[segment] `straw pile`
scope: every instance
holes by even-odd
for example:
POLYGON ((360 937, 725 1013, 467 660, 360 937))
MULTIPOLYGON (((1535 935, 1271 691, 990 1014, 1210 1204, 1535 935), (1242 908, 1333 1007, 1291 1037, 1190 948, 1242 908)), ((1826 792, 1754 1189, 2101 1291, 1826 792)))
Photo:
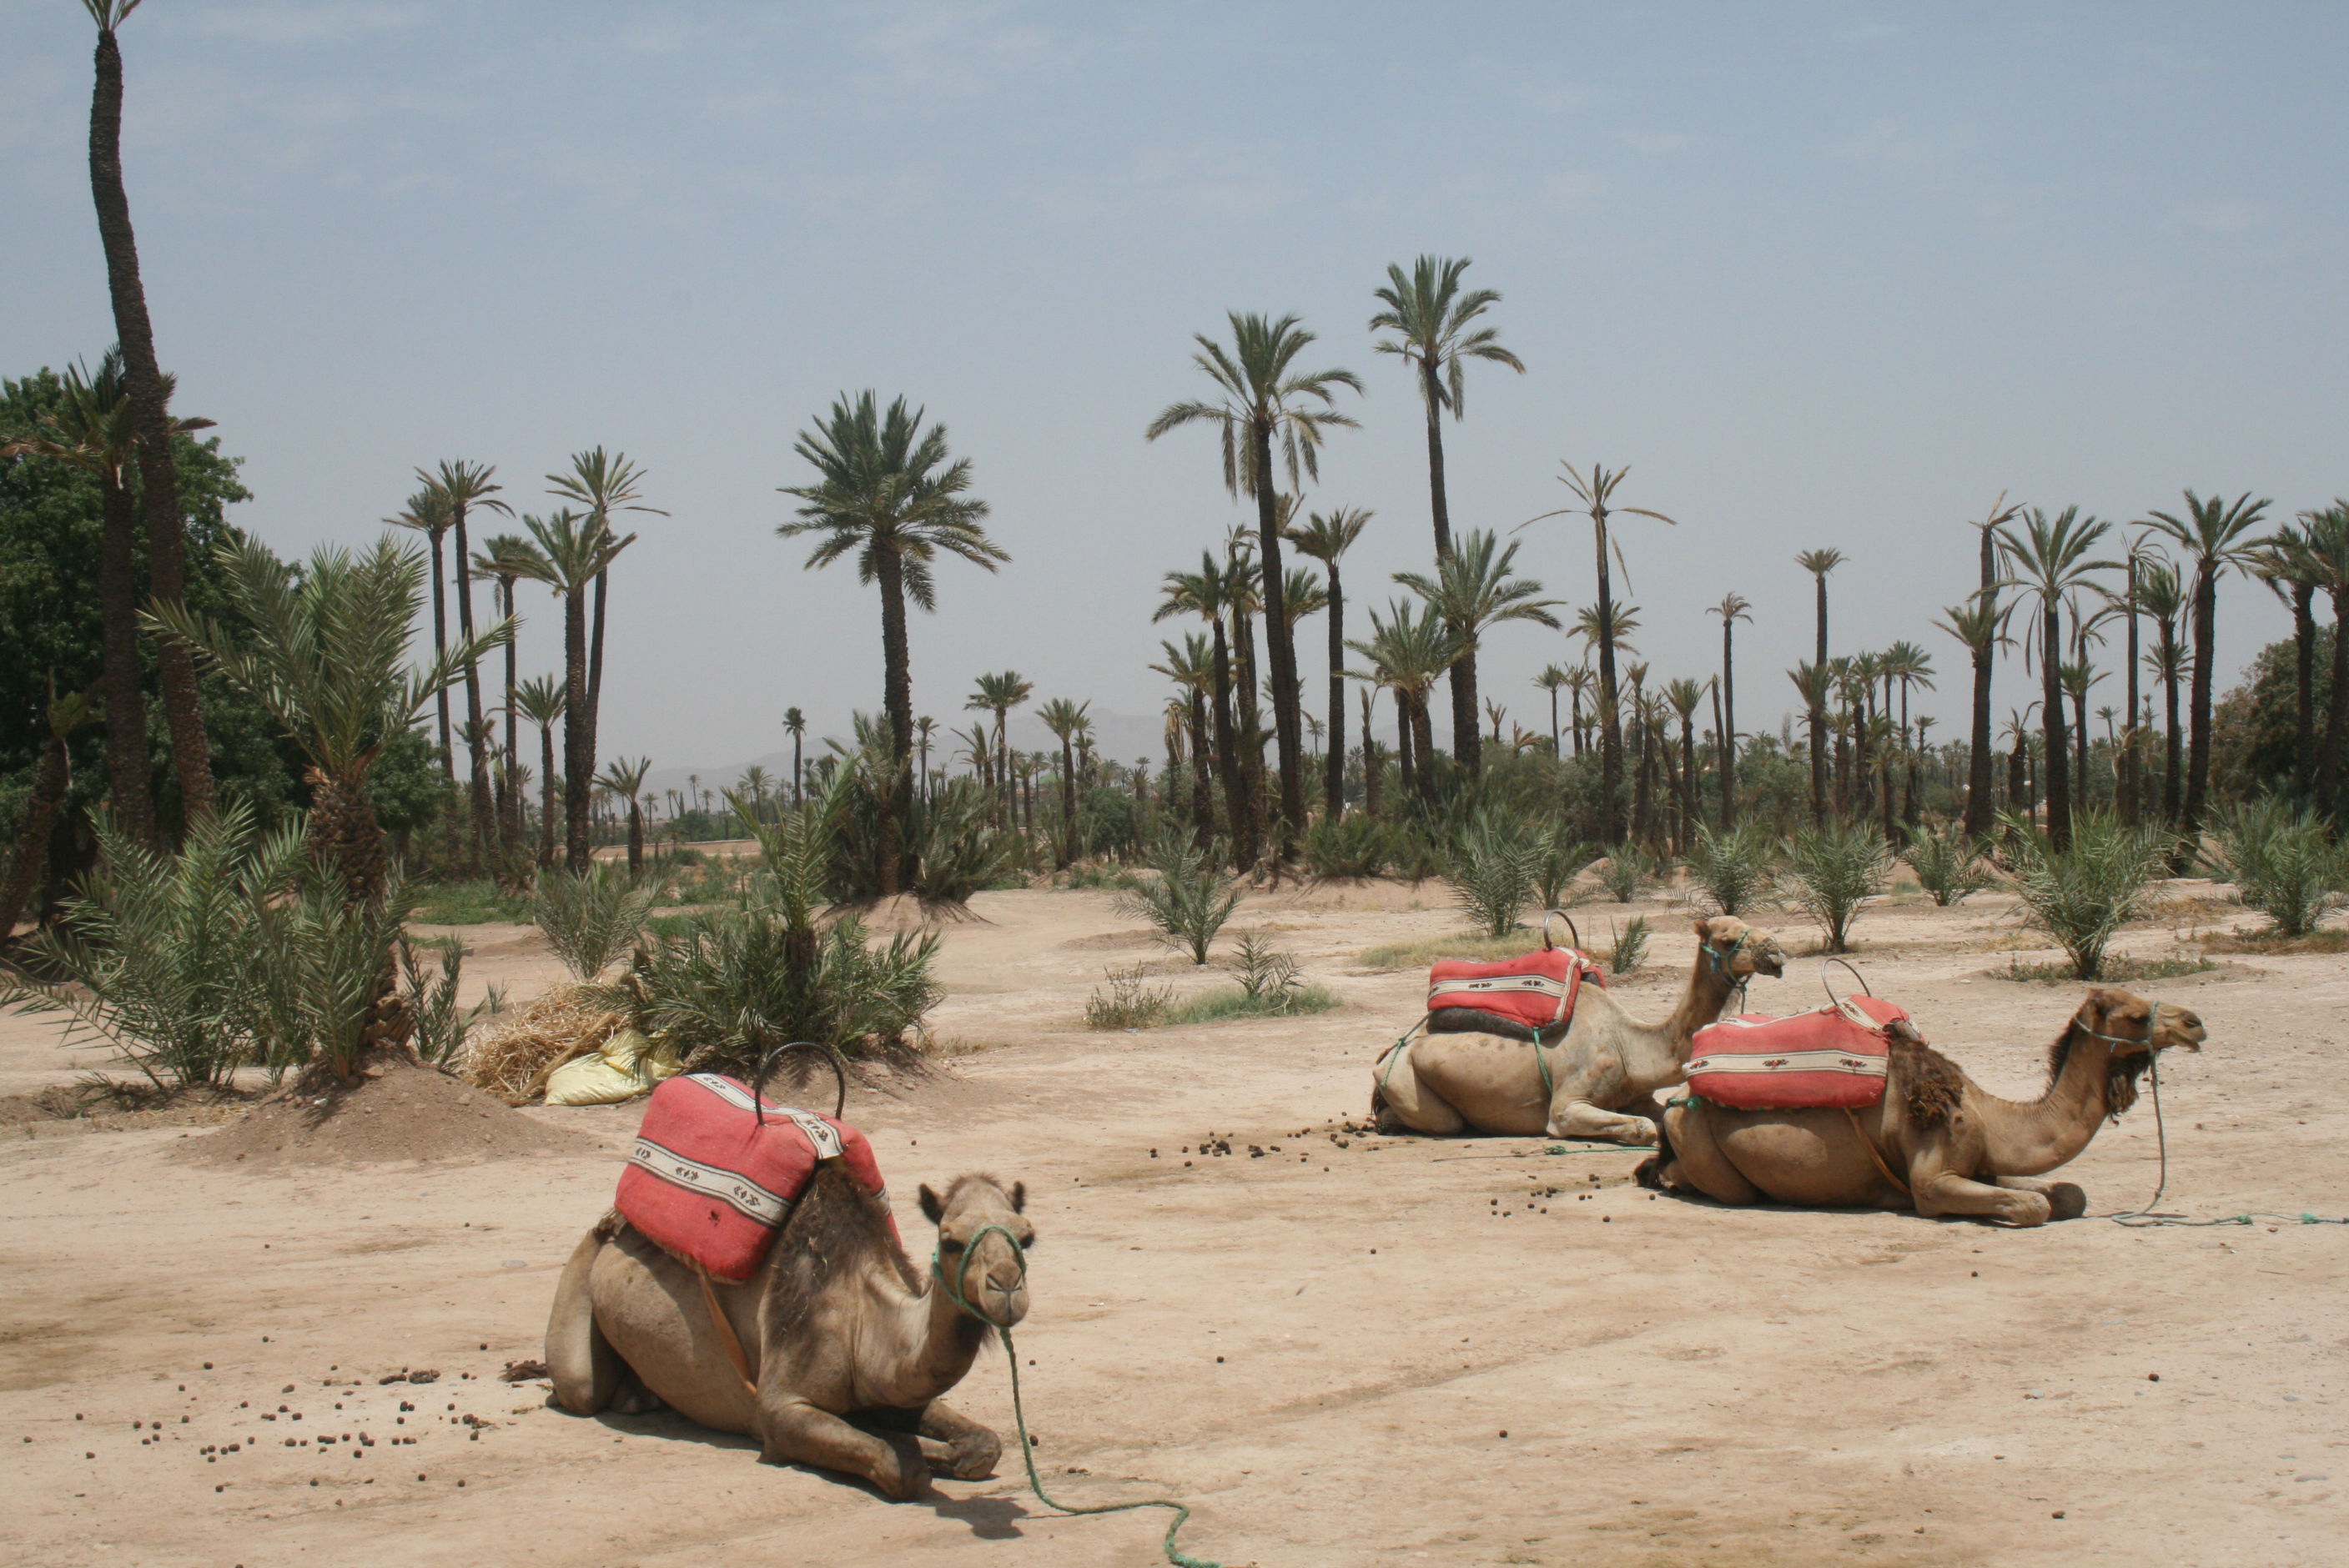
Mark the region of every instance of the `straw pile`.
POLYGON ((513 1106, 533 1102, 543 1096, 549 1075, 569 1060, 599 1051, 614 1033, 628 1025, 627 1015, 600 1006, 584 986, 561 984, 518 1011, 489 1020, 471 1033, 466 1046, 460 1075, 468 1082, 513 1106))

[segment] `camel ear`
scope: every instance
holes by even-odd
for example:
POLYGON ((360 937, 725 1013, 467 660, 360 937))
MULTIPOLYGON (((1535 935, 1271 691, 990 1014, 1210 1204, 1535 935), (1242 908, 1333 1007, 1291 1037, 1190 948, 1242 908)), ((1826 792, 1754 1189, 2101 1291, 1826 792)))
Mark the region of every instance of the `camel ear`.
POLYGON ((1709 918, 1699 918, 1694 923, 1694 932, 1701 941, 1708 940, 1711 934, 1709 918))
POLYGON ((1024 1212, 1025 1194, 1024 1181, 1015 1181, 1010 1193, 1010 1203, 1015 1213, 1024 1212))
POLYGON ((928 1221, 935 1225, 942 1222, 944 1210, 942 1201, 928 1184, 923 1183, 918 1190, 918 1202, 921 1211, 928 1221))

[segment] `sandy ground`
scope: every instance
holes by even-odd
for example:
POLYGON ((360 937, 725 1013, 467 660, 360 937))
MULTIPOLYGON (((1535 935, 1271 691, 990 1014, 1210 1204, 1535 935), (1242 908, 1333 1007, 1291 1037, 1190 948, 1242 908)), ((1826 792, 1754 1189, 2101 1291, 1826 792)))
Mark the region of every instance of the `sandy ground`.
MULTIPOLYGON (((1362 949, 1453 925, 1435 885, 1254 897, 1237 924, 1271 929, 1346 1005, 1315 1018, 1096 1036, 1077 1021, 1104 965, 1160 961, 1102 893, 990 893, 946 941, 947 1078, 903 1097, 860 1091, 850 1112, 873 1136, 911 1239, 916 1184, 979 1167, 1027 1181, 1041 1239, 1019 1354, 1047 1479, 1069 1502, 1177 1494, 1198 1510, 1185 1544, 1229 1564, 2081 1563, 2328 1564, 2349 1560, 2348 1228, 2293 1224, 2137 1231, 2093 1219, 2020 1233, 1890 1214, 1719 1209, 1638 1191, 1630 1151, 1546 1155, 1541 1140, 1332 1140, 1327 1130, 1365 1110, 1369 1057, 1419 1013, 1420 975, 1363 971, 1362 949), (1231 1140, 1231 1158, 1195 1152, 1210 1132, 1231 1140)), ((1162 1514, 1055 1518, 1027 1495, 1015 1470, 896 1505, 836 1476, 758 1465, 746 1447, 663 1417, 579 1420, 543 1408, 543 1385, 492 1381, 504 1361, 535 1355, 555 1272, 617 1175, 614 1153, 250 1173, 173 1158, 200 1127, 83 1133, 0 1129, 0 1560, 66 1565, 915 1563, 1151 1564, 1162 1514), (379 1381, 411 1367, 437 1369, 432 1384, 379 1381)), ((2339 957, 2234 958, 2220 972, 2143 987, 2203 1012, 2212 1042, 2166 1077, 2174 1210, 2349 1212, 2340 1056, 2349 989, 2339 957)), ((2013 940, 2002 899, 1878 910, 1858 927, 1869 976, 1991 1088, 2025 1097, 2077 988, 1993 979, 2013 940)), ((2141 1108, 2072 1167, 2099 1212, 2144 1203, 2156 1179, 2153 1118, 2141 1108)), ((43 1022, 0 1018, 0 1093, 63 1081, 85 1067, 43 1022)), ((473 926, 471 978, 525 999, 556 973, 528 932, 473 926)), ((1660 935, 1633 1003, 1661 1012, 1692 954, 1685 911, 1650 904, 1660 935)), ((1006 1369, 990 1351, 957 1402, 1009 1429, 1006 1369)), ((2175 923, 2229 919, 2187 903, 2127 938, 2137 953, 2171 952, 2175 923)), ((1819 997, 1815 964, 1801 961, 1754 1005, 1785 1012, 1819 997)), ((530 1112, 617 1145, 633 1109, 530 1112)), ((1789 913, 1765 917, 1797 951, 1816 939, 1789 913)), ((1579 910, 1587 933, 1630 911, 1579 910)))

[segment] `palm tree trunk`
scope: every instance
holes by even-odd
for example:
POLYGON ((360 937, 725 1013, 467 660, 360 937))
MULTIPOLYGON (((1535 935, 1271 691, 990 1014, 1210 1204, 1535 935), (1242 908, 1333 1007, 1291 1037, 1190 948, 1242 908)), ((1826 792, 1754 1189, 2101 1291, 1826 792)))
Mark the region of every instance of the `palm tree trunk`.
POLYGON ((1397 687, 1394 693, 1398 714, 1398 764, 1400 782, 1406 795, 1416 796, 1419 792, 1416 768, 1416 745, 1410 717, 1411 705, 1408 694, 1397 687))
POLYGON ((1623 758, 1609 570, 1604 507, 1592 507, 1597 559, 1597 605, 1599 634, 1599 718, 1601 767, 1601 831, 1608 844, 1621 843, 1624 834, 1622 810, 1623 758))
MULTIPOLYGON (((1431 504, 1436 558, 1439 563, 1453 553, 1444 449, 1441 434, 1441 385, 1435 365, 1424 362, 1421 365, 1423 406, 1425 412, 1431 504)), ((1471 652, 1449 672, 1454 757, 1473 773, 1480 764, 1475 704, 1472 695, 1475 682, 1475 655, 1471 652)))
MULTIPOLYGON (((91 184, 128 394, 137 428, 140 499, 149 542, 149 583, 151 597, 160 604, 178 605, 185 597, 185 542, 164 386, 154 343, 121 168, 120 129, 123 86, 121 56, 112 29, 101 28, 98 35, 88 150, 91 184)), ((157 637, 158 680, 184 814, 189 820, 209 816, 214 809, 214 789, 206 730, 191 649, 179 638, 157 637)))
POLYGON ((628 800, 627 847, 629 871, 632 878, 640 875, 642 871, 644 841, 641 810, 637 799, 632 795, 628 800))
MULTIPOLYGON (((2313 785, 2317 767, 2313 687, 2314 624, 2313 610, 2313 583, 2294 583, 2292 586, 2292 606, 2294 629, 2296 688, 2294 766, 2295 788, 2305 801, 2313 785)), ((2324 810, 2331 810, 2329 790, 2320 796, 2324 810)))
POLYGON ((595 748, 593 710, 588 699, 588 645, 584 590, 564 595, 564 624, 566 686, 564 721, 565 826, 566 868, 574 876, 586 873, 591 861, 591 812, 595 748))
POLYGON ((1362 759, 1364 809, 1373 820, 1378 816, 1381 793, 1381 767, 1372 729, 1372 707, 1375 696, 1375 688, 1365 685, 1361 692, 1361 753, 1362 759))
POLYGON ((2046 829, 2051 844, 2059 853, 2069 846, 2071 809, 2068 749, 2060 674, 2061 633, 2058 601, 2049 600, 2043 607, 2041 635, 2042 697, 2047 822, 2046 829))
MULTIPOLYGON (((1827 789, 1826 715, 1823 701, 1812 704, 1809 716, 1812 812, 1815 825, 1823 824, 1826 815, 1827 789)), ((1816 664, 1824 682, 1828 665, 1828 600, 1825 572, 1816 573, 1816 664)))
MULTIPOLYGON (((523 831, 523 803, 514 779, 518 765, 517 664, 516 639, 509 635, 504 648, 504 758, 506 777, 501 790, 505 798, 500 813, 508 849, 520 844, 523 831)), ((514 617, 515 578, 501 578, 502 614, 510 623, 514 617)))
POLYGON ((2141 824, 2144 813, 2139 696, 2139 618, 2137 586, 2138 558, 2132 552, 2127 562, 2126 615, 2126 690, 2127 717, 2117 787, 2117 810, 2124 824, 2133 828, 2141 824))
POLYGON ((1684 713, 1681 717, 1682 726, 1680 788, 1681 804, 1679 836, 1682 851, 1685 853, 1692 842, 1698 816, 1696 752, 1692 717, 1684 713))
MULTIPOLYGON (((434 648, 436 658, 445 653, 447 642, 444 533, 436 528, 429 532, 432 569, 434 648)), ((450 688, 444 685, 437 694, 438 732, 444 779, 453 788, 455 780, 450 688)))
POLYGON ((1074 761, 1068 737, 1061 736, 1062 764, 1061 783, 1063 815, 1060 864, 1064 869, 1075 859, 1075 839, 1074 827, 1075 796, 1074 761))
POLYGON ((591 714, 591 724, 599 712, 601 680, 604 665, 608 583, 607 572, 596 574, 594 584, 594 601, 586 693, 591 714))
POLYGON ((1262 590, 1274 708, 1277 758, 1280 777, 1280 818, 1277 840, 1277 860, 1285 865, 1295 859, 1297 838, 1305 822, 1301 692, 1297 672, 1292 629, 1287 614, 1285 575, 1271 465, 1270 424, 1259 418, 1251 424, 1261 556, 1262 590))
POLYGON ((1424 693, 1413 695, 1412 717, 1414 733, 1414 746, 1419 769, 1419 787, 1423 800, 1432 804, 1434 799, 1432 730, 1429 706, 1424 693))
POLYGON ((1215 802, 1212 779, 1214 752, 1209 739, 1206 692, 1195 684, 1189 691, 1187 707, 1193 781, 1192 795, 1195 844, 1204 851, 1213 843, 1215 833, 1215 802))
POLYGON ((2349 629, 2344 625, 2344 612, 2349 612, 2349 583, 2333 587, 2329 593, 2333 619, 2326 724, 2317 774, 2318 808, 2337 824, 2349 820, 2349 804, 2340 798, 2345 745, 2349 745, 2349 629))
POLYGON ((1232 701, 1232 672, 1229 648, 1222 616, 1215 618, 1213 634, 1214 712, 1216 766, 1222 780, 1225 807, 1225 826, 1236 847, 1242 835, 1242 819, 1248 806, 1245 773, 1240 766, 1232 701))
POLYGON ((69 757, 65 738, 52 731, 44 748, 18 833, 17 842, 5 882, 0 882, 0 946, 7 945, 47 863, 50 841, 69 780, 69 757))
POLYGON ((543 868, 552 868, 555 859, 555 793, 557 774, 552 725, 541 725, 542 769, 540 843, 538 864, 543 868))
POLYGON ((2207 562, 2197 573, 2193 602, 2193 661, 2191 676, 2187 783, 2180 830, 2187 856, 2198 849, 2208 802, 2211 750, 2211 691, 2215 634, 2216 570, 2207 562))
POLYGON ((1236 832, 1235 853, 1241 872, 1253 868, 1260 853, 1260 815, 1266 802, 1263 774, 1263 737, 1257 696, 1259 684, 1253 617, 1236 608, 1234 612, 1234 684, 1239 748, 1238 764, 1247 806, 1236 832))
MULTIPOLYGON (((469 772, 468 789, 471 810, 472 864, 477 871, 486 863, 492 810, 486 768, 482 710, 478 659, 470 657, 465 663, 465 679, 469 772)), ((475 635, 471 589, 471 574, 466 505, 460 501, 453 509, 460 635, 469 645, 475 635)))
POLYGON ((1329 562, 1328 645, 1329 651, 1329 711, 1327 749, 1324 763, 1324 816, 1330 822, 1335 823, 1343 814, 1345 761, 1347 753, 1344 703, 1346 652, 1343 634, 1343 597, 1339 562, 1334 552, 1329 562))
POLYGON ((150 848, 159 846, 150 789, 150 762, 147 741, 147 713, 137 639, 137 592, 135 553, 136 504, 125 486, 110 477, 102 482, 98 588, 102 645, 102 683, 109 798, 117 822, 135 841, 150 848))
POLYGON ((1733 624, 1732 618, 1724 614, 1723 680, 1717 694, 1723 706, 1720 719, 1720 820, 1724 830, 1733 830, 1737 820, 1736 757, 1733 694, 1733 624))

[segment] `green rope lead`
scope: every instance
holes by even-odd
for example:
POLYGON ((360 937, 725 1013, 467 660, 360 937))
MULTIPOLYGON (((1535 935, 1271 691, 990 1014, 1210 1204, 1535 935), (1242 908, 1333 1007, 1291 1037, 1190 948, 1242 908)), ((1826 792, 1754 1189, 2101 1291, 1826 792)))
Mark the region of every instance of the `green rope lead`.
POLYGON ((1027 1431, 1019 1376, 1019 1362, 1009 1325, 990 1317, 969 1303, 965 1289, 968 1271, 982 1240, 990 1233, 1001 1235, 1011 1248, 1020 1267, 1019 1284, 1025 1284, 1027 1262, 1024 1247, 1005 1225, 991 1223, 981 1227, 966 1242, 954 1279, 948 1280, 939 1254, 934 1253, 933 1271, 941 1287, 958 1308, 995 1329, 1001 1341, 1010 1369, 1010 1382, 1018 1435, 1030 1488, 1041 1502, 1065 1515, 1096 1515, 1149 1508, 1166 1508, 1175 1511, 1163 1539, 1162 1550, 1175 1568, 1223 1568, 1219 1562, 1191 1556, 1176 1547, 1175 1537, 1192 1512, 1186 1505, 1164 1499, 1077 1507, 1058 1502, 1045 1491, 1033 1458, 1034 1445, 1027 1431))

